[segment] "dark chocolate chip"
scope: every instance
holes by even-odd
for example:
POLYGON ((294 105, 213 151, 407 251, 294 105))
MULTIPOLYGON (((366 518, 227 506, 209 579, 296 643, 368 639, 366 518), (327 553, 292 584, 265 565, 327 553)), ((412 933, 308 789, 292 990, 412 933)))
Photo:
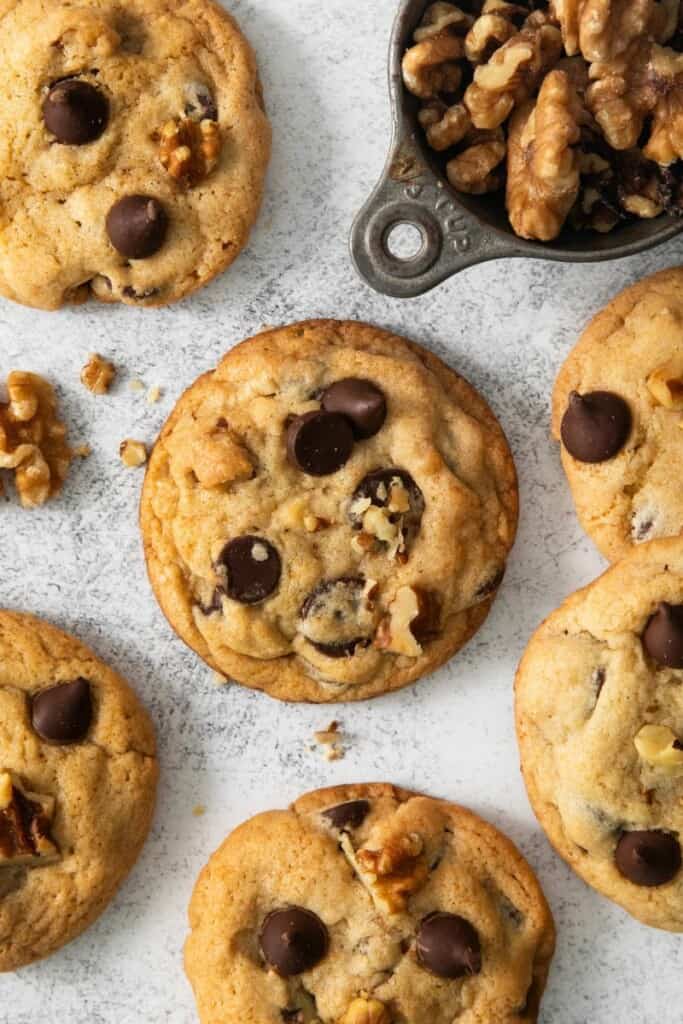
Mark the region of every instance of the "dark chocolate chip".
POLYGON ((330 808, 322 812, 322 816, 327 819, 332 826, 340 831, 352 830, 358 828, 366 818, 370 810, 370 802, 362 799, 346 802, 330 808))
POLYGON ((111 207, 106 220, 106 228, 112 244, 126 259, 144 259, 152 256, 162 248, 165 240, 168 224, 168 218, 165 210, 160 201, 153 197, 138 194, 126 196, 111 207))
POLYGON ((336 579, 321 581, 304 601, 300 613, 303 623, 302 632, 308 642, 324 655, 333 658, 352 657, 359 648, 368 646, 371 638, 370 633, 374 624, 370 613, 364 603, 366 580, 362 577, 341 577, 336 579), (368 621, 363 624, 360 617, 368 611, 368 621), (363 628, 369 632, 363 633, 363 628))
POLYGON ((287 977, 301 974, 311 969, 325 957, 329 944, 329 935, 323 922, 311 911, 298 907, 291 907, 270 913, 264 920, 260 935, 260 946, 266 961, 280 976, 287 977))
POLYGON ((348 378, 335 382, 323 392, 321 403, 324 411, 344 414, 351 422, 355 438, 359 440, 370 438, 378 433, 385 421, 387 412, 385 395, 377 386, 368 380, 356 378, 348 378))
POLYGON ((186 100, 184 110, 185 116, 197 122, 204 120, 218 121, 218 112, 215 100, 208 87, 204 83, 192 82, 187 85, 185 89, 186 100))
POLYGON ((335 473, 345 465, 352 453, 354 445, 354 436, 350 421, 344 416, 338 413, 327 412, 323 410, 310 412, 293 419, 287 427, 287 449, 290 462, 305 473, 314 476, 325 476, 335 473))
POLYGON ((109 104, 106 96, 97 88, 85 81, 73 78, 60 81, 52 86, 43 103, 43 116, 47 128, 56 138, 59 143, 73 145, 82 145, 92 142, 101 136, 107 126, 109 114, 109 104))
POLYGON ((31 714, 33 729, 44 739, 53 743, 66 745, 82 741, 88 733, 92 719, 92 702, 90 685, 87 680, 80 678, 75 681, 61 684, 42 691, 34 696, 31 705, 31 714))
POLYGON ((677 839, 671 834, 659 831, 633 831, 622 834, 616 849, 615 858, 617 869, 627 879, 638 886, 653 887, 665 885, 674 879, 681 869, 682 863, 681 848, 677 839))
POLYGON ((444 912, 434 912, 424 919, 418 929, 416 947, 418 960, 422 966, 439 977, 454 979, 469 975, 475 975, 481 971, 482 961, 479 937, 473 926, 462 917, 444 912))
POLYGON ((281 560, 278 552, 271 543, 259 536, 247 535, 233 539, 225 546, 218 560, 217 568, 227 571, 227 593, 230 598, 244 604, 256 604, 266 599, 277 589, 281 575, 281 560))
POLYGON ((642 636, 643 647, 653 660, 659 664, 676 669, 683 669, 683 605, 671 605, 662 601, 655 613, 649 620, 642 636))
POLYGON ((586 463, 600 463, 615 457, 626 443, 631 430, 632 419, 629 407, 625 401, 616 394, 605 391, 596 391, 582 395, 573 391, 569 398, 569 403, 561 424, 561 437, 566 450, 577 460, 586 463))

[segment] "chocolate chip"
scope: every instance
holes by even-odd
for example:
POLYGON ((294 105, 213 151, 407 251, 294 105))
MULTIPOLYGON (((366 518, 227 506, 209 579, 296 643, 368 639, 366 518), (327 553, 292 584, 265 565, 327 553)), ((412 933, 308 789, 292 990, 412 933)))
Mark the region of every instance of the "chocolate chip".
POLYGON ((679 873, 682 865, 681 849, 678 840, 671 834, 659 831, 633 831, 622 834, 616 849, 615 858, 617 868, 625 878, 639 886, 655 887, 667 884, 679 873))
POLYGON ((661 665, 677 669, 683 668, 683 605, 671 605, 662 601, 655 613, 650 619, 642 635, 643 647, 653 660, 661 665))
POLYGON ((561 423, 561 437, 566 450, 577 460, 586 463, 601 463, 616 456, 628 439, 632 422, 630 409, 624 400, 617 395, 606 391, 597 391, 582 395, 575 391, 570 394, 568 407, 561 423))
POLYGON ((106 228, 112 244, 126 259, 146 259, 160 250, 164 243, 168 225, 168 219, 165 209, 158 199, 144 195, 129 195, 120 200, 111 207, 106 220, 106 228))
POLYGON ((252 535, 246 535, 234 539, 225 546, 217 562, 217 568, 227 571, 227 593, 230 598, 243 604, 256 604, 266 599, 277 589, 281 575, 281 560, 278 551, 264 538, 252 535))
POLYGON ((185 87, 185 94, 186 100, 184 110, 185 116, 197 122, 204 120, 218 121, 218 112, 215 100, 208 86, 202 83, 192 82, 185 87))
POLYGON ((45 740, 58 744, 65 745, 80 742, 87 736, 92 720, 92 702, 90 685, 87 680, 80 678, 72 682, 60 684, 42 691, 34 696, 31 705, 31 717, 34 730, 45 740))
POLYGON ((290 462, 305 473, 314 476, 325 476, 336 472, 344 466, 352 454, 354 443, 353 431, 349 420, 341 414, 322 411, 313 411, 292 419, 287 428, 287 449, 290 462))
POLYGON ((387 412, 385 395, 377 386, 368 380, 356 378, 346 378, 334 383, 323 392, 321 403, 324 411, 344 414, 351 422, 355 438, 358 440, 367 439, 377 434, 384 424, 387 412))
POLYGON ((98 89, 87 82, 76 79, 67 79, 54 84, 44 100, 42 109, 44 121, 48 129, 56 138, 59 143, 73 145, 82 145, 92 142, 101 136, 107 126, 109 114, 109 104, 106 96, 98 89))
POLYGON ((471 924, 462 917, 444 912, 434 912, 423 920, 417 933, 416 947, 418 960, 423 967, 440 977, 455 979, 468 975, 475 975, 481 971, 482 961, 480 944, 478 934, 471 924))
POLYGON ((326 656, 333 658, 352 657, 360 647, 369 645, 374 625, 374 620, 366 591, 366 580, 362 577, 341 577, 333 580, 324 580, 308 595, 301 608, 302 632, 309 643, 326 656))
POLYGON ((277 973, 285 978, 303 973, 311 969, 325 957, 329 944, 329 935, 323 922, 311 911, 298 907, 291 907, 286 909, 272 912, 264 920, 260 935, 260 946, 266 961, 277 973))
POLYGON ((370 810, 370 803, 366 800, 355 800, 346 802, 330 808, 322 812, 322 816, 327 819, 332 826, 341 832, 358 828, 366 818, 370 810))

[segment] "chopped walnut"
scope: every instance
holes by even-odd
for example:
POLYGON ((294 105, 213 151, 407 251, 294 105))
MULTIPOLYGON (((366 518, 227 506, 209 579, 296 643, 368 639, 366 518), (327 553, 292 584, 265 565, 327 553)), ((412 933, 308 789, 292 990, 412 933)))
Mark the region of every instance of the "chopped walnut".
POLYGON ((339 1019, 339 1024, 391 1024, 391 1019, 388 1009, 384 1004, 373 998, 360 997, 354 999, 343 1016, 339 1019))
POLYGON ((162 164, 173 179, 187 186, 196 185, 210 174, 217 164, 221 149, 220 129, 216 121, 206 118, 198 122, 191 118, 168 122, 161 131, 159 146, 159 157, 162 164))
POLYGON ((647 386, 657 403, 668 409, 683 410, 683 356, 679 356, 654 370, 647 380, 647 386))
POLYGON ((86 364, 81 371, 81 381, 86 388, 96 395, 103 395, 107 393, 116 375, 116 370, 113 364, 96 353, 91 353, 86 364))
POLYGON ((14 470, 16 488, 22 505, 29 508, 38 507, 59 492, 66 478, 72 458, 72 453, 67 443, 67 428, 58 418, 55 394, 51 385, 38 375, 14 370, 7 379, 8 403, 0 403, 0 469, 14 470))
POLYGON ((406 909, 408 898, 422 886, 428 877, 429 869, 423 856, 424 842, 416 832, 393 837, 379 850, 362 848, 354 854, 348 836, 342 837, 344 851, 371 894, 377 906, 386 913, 394 915, 406 909))
POLYGON ((128 439, 121 442, 119 451, 121 460, 127 468, 138 468, 145 464, 147 460, 147 450, 144 442, 128 439))
POLYGON ((418 119, 424 129, 430 147, 439 153, 457 144, 464 138, 471 126, 471 118, 464 104, 458 103, 449 107, 437 99, 424 106, 418 115, 418 119))
POLYGON ((338 721, 333 721, 323 730, 317 731, 314 735, 315 742, 323 747, 323 755, 327 761, 334 761, 343 759, 345 753, 345 749, 343 745, 343 735, 338 721))
POLYGON ((389 606, 387 615, 381 620, 375 638, 375 646, 388 652, 417 658, 423 653, 421 643, 436 633, 438 629, 440 612, 438 599, 435 593, 418 587, 404 586, 399 589, 394 599, 389 606))
POLYGON ((633 41, 646 35, 653 16, 654 0, 552 0, 551 7, 561 27, 565 49, 569 57, 580 52, 590 62, 608 61, 620 55, 633 41))
POLYGON ((0 868, 4 865, 37 865, 56 859, 60 853, 50 834, 50 828, 54 816, 55 802, 52 797, 42 796, 23 790, 9 772, 0 772, 0 868))
POLYGON ((470 194, 478 195, 496 191, 502 186, 503 174, 497 171, 506 156, 507 148, 505 141, 492 139, 491 141, 479 143, 471 146, 448 162, 446 170, 448 180, 457 190, 470 194))
POLYGON ((642 727, 636 736, 634 742, 639 756, 653 767, 662 771, 667 774, 683 774, 683 744, 670 727, 651 724, 642 727))
POLYGON ((462 35, 469 29, 473 21, 472 17, 453 4, 439 1, 427 7, 420 24, 414 33, 414 41, 418 43, 445 33, 451 34, 462 35))
POLYGON ((579 123, 582 111, 576 92, 564 71, 553 71, 546 77, 536 103, 516 111, 511 123, 508 145, 507 207, 513 229, 522 237, 550 241, 559 234, 579 192, 579 154, 575 147, 580 139, 579 123))
POLYGON ((486 0, 480 15, 475 21, 465 39, 465 51, 468 59, 473 65, 487 62, 496 50, 516 34, 520 25, 520 20, 525 21, 529 13, 526 7, 500 0, 486 0))
POLYGON ((254 466, 249 453, 234 433, 225 419, 221 418, 209 432, 202 430, 193 438, 191 450, 191 468, 200 484, 207 488, 216 488, 250 480, 254 475, 254 466))
POLYGON ((559 60, 562 50, 562 43, 560 31, 552 25, 544 25, 539 28, 527 28, 516 34, 495 52, 487 63, 478 66, 474 74, 474 80, 465 93, 464 102, 471 115, 474 126, 481 129, 493 129, 502 125, 514 108, 527 100, 535 91, 544 74, 559 60))

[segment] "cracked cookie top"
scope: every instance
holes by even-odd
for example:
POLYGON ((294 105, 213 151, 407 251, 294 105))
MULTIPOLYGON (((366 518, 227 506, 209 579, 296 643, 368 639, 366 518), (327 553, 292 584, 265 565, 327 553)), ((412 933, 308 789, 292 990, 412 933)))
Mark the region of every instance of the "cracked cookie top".
POLYGON ((162 432, 150 460, 142 498, 141 519, 150 578, 164 612, 180 636, 220 673, 284 699, 326 701, 366 698, 403 686, 439 666, 461 647, 484 620, 501 581, 518 520, 515 470, 504 435, 486 403, 464 380, 423 348, 367 324, 314 321, 263 333, 229 352, 216 370, 201 377, 180 400, 162 432))
POLYGON ((518 671, 516 712, 523 771, 532 805, 553 846, 588 883, 648 925, 683 933, 683 538, 671 538, 640 545, 591 585, 573 595, 547 619, 531 640, 518 671))
POLYGON ((553 398, 553 434, 562 444, 562 459, 582 526, 607 558, 614 561, 626 554, 636 543, 683 533, 683 492, 679 484, 683 450, 683 268, 673 268, 646 279, 623 291, 592 321, 562 367, 556 383, 553 398))
POLYGON ((154 733, 149 719, 128 685, 75 639, 30 616, 0 610, 0 971, 11 971, 46 956, 81 933, 101 913, 136 860, 150 826, 155 797, 157 774, 154 733))
POLYGON ((51 0, 0 0, 0 64, 6 101, 0 106, 0 294, 27 305, 50 310, 88 298, 146 306, 164 305, 186 296, 231 264, 245 244, 259 208, 270 149, 270 130, 265 113, 254 55, 233 19, 211 0, 77 0, 72 4, 51 0))
POLYGON ((195 992, 201 1022, 220 1024, 241 1020, 272 1024, 450 1024, 454 1021, 536 1022, 554 945, 554 928, 550 911, 531 868, 507 838, 465 808, 382 784, 337 786, 305 795, 288 810, 262 814, 238 828, 215 853, 200 876, 190 906, 191 933, 185 948, 186 969, 195 992))

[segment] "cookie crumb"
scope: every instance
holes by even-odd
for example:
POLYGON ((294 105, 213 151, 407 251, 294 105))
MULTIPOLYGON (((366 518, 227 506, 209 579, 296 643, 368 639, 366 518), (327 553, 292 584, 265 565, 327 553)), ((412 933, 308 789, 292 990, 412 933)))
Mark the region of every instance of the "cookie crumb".
POLYGON ((212 675, 214 685, 218 686, 222 686, 227 685, 228 679, 221 673, 215 670, 212 675))
POLYGON ((78 458, 85 459, 89 457, 92 453, 92 447, 88 444, 82 444, 77 446, 73 450, 73 455, 78 458))
POLYGON ((193 807, 192 813, 194 817, 202 817, 206 812, 206 807, 202 804, 198 804, 193 807))
POLYGON ((145 464, 147 460, 147 449, 143 442, 127 439, 122 442, 119 449, 121 460, 126 467, 131 468, 138 468, 145 464))
POLYGON ((345 755, 345 751, 342 745, 342 733, 340 728, 340 724, 336 721, 331 721, 325 730, 316 731, 314 735, 315 742, 324 748, 322 752, 327 761, 334 761, 342 759, 345 755))
POLYGON ((158 386, 155 385, 148 390, 146 400, 147 404, 151 405, 156 404, 160 400, 162 393, 162 389, 158 386))
POLYGON ((141 380, 137 379, 132 379, 128 385, 128 389, 132 392, 139 392, 145 389, 145 385, 141 380))
POLYGON ((103 395, 107 393, 116 375, 116 370, 113 364, 97 353, 89 353, 88 362, 82 367, 80 378, 84 386, 92 393, 96 395, 103 395))

